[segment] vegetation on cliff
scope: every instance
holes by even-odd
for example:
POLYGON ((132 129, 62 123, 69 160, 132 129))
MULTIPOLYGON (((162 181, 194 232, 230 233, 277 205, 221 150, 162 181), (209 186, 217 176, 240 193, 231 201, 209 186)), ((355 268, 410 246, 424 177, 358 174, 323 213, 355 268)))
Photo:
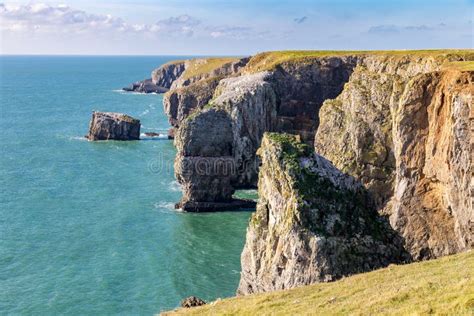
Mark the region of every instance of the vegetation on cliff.
POLYGON ((327 50, 313 51, 309 50, 291 51, 273 51, 260 53, 252 57, 247 65, 244 69, 244 72, 250 73, 268 70, 274 70, 277 66, 287 62, 294 62, 298 63, 311 62, 316 59, 324 57, 349 56, 376 56, 399 57, 410 56, 414 58, 417 57, 432 57, 449 59, 451 57, 458 56, 465 60, 474 60, 474 50, 466 50, 446 49, 444 50, 392 50, 370 51, 335 51, 327 50))
POLYGON ((404 265, 391 265, 386 268, 345 278, 335 282, 311 285, 289 290, 218 300, 202 307, 175 310, 164 315, 307 315, 311 314, 324 315, 370 315, 374 314, 389 315, 407 315, 428 314, 451 315, 472 315, 474 311, 474 250, 466 253, 444 257, 439 259, 404 265))

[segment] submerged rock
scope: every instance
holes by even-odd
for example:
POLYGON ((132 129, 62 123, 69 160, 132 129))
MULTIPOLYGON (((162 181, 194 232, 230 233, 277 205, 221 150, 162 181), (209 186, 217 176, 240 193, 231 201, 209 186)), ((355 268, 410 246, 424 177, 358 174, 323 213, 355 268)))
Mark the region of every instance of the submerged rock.
POLYGON ((92 141, 101 140, 138 140, 140 135, 140 120, 134 118, 125 114, 110 112, 99 112, 93 111, 89 127, 88 139, 92 141))
POLYGON ((154 132, 148 132, 144 133, 145 136, 150 137, 160 137, 161 135, 161 134, 154 132))
POLYGON ((247 232, 246 242, 241 258, 242 271, 238 294, 249 294, 291 288, 316 282, 332 281, 348 275, 371 270, 407 260, 409 256, 403 250, 402 243, 385 218, 379 216, 369 195, 362 185, 349 176, 344 174, 302 142, 299 137, 286 134, 265 134, 258 152, 262 160, 258 182, 259 198, 256 212, 252 215, 247 232))

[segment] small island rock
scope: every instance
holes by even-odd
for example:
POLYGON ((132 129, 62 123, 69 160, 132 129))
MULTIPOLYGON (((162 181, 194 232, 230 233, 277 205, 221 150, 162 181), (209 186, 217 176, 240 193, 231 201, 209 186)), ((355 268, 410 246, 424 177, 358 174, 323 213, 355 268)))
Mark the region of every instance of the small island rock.
POLYGON ((94 111, 90 122, 89 129, 88 138, 90 141, 103 140, 139 140, 140 132, 140 120, 134 118, 125 114, 110 112, 98 112, 94 111))

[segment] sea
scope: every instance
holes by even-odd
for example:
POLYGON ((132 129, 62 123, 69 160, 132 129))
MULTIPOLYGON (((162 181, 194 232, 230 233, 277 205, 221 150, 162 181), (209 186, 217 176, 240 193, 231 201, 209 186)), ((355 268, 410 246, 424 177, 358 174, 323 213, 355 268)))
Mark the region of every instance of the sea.
POLYGON ((120 88, 148 77, 153 69, 171 60, 187 58, 182 56, 0 56, 0 314, 57 315, 151 315, 177 307, 182 299, 192 295, 208 300, 233 296, 239 283, 240 259, 250 212, 183 213, 174 209, 174 205, 181 197, 181 189, 174 177, 173 162, 176 152, 172 141, 165 137, 126 142, 114 141, 89 142, 85 139, 92 110, 122 112, 141 120, 141 133, 150 132, 165 133, 170 126, 163 110, 162 95, 126 93, 120 88))

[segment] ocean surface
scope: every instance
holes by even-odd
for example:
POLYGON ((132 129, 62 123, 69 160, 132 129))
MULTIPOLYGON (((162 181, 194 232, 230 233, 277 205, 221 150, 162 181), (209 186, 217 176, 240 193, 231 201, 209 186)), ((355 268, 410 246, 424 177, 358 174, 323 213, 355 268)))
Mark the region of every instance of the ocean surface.
POLYGON ((193 295, 209 300, 233 295, 238 285, 240 266, 240 255, 250 212, 230 212, 199 214, 190 214, 174 211, 173 204, 180 199, 181 193, 173 174, 174 148, 171 140, 163 139, 148 139, 130 142, 89 142, 84 139, 92 110, 124 112, 140 119, 142 123, 142 132, 166 132, 169 126, 163 111, 161 95, 145 95, 120 92, 121 88, 134 81, 149 77, 151 70, 170 60, 183 57, 37 57, 1 56, 0 62, 0 314, 29 314, 40 315, 63 314, 127 314, 151 315, 177 306, 182 298, 193 295))

